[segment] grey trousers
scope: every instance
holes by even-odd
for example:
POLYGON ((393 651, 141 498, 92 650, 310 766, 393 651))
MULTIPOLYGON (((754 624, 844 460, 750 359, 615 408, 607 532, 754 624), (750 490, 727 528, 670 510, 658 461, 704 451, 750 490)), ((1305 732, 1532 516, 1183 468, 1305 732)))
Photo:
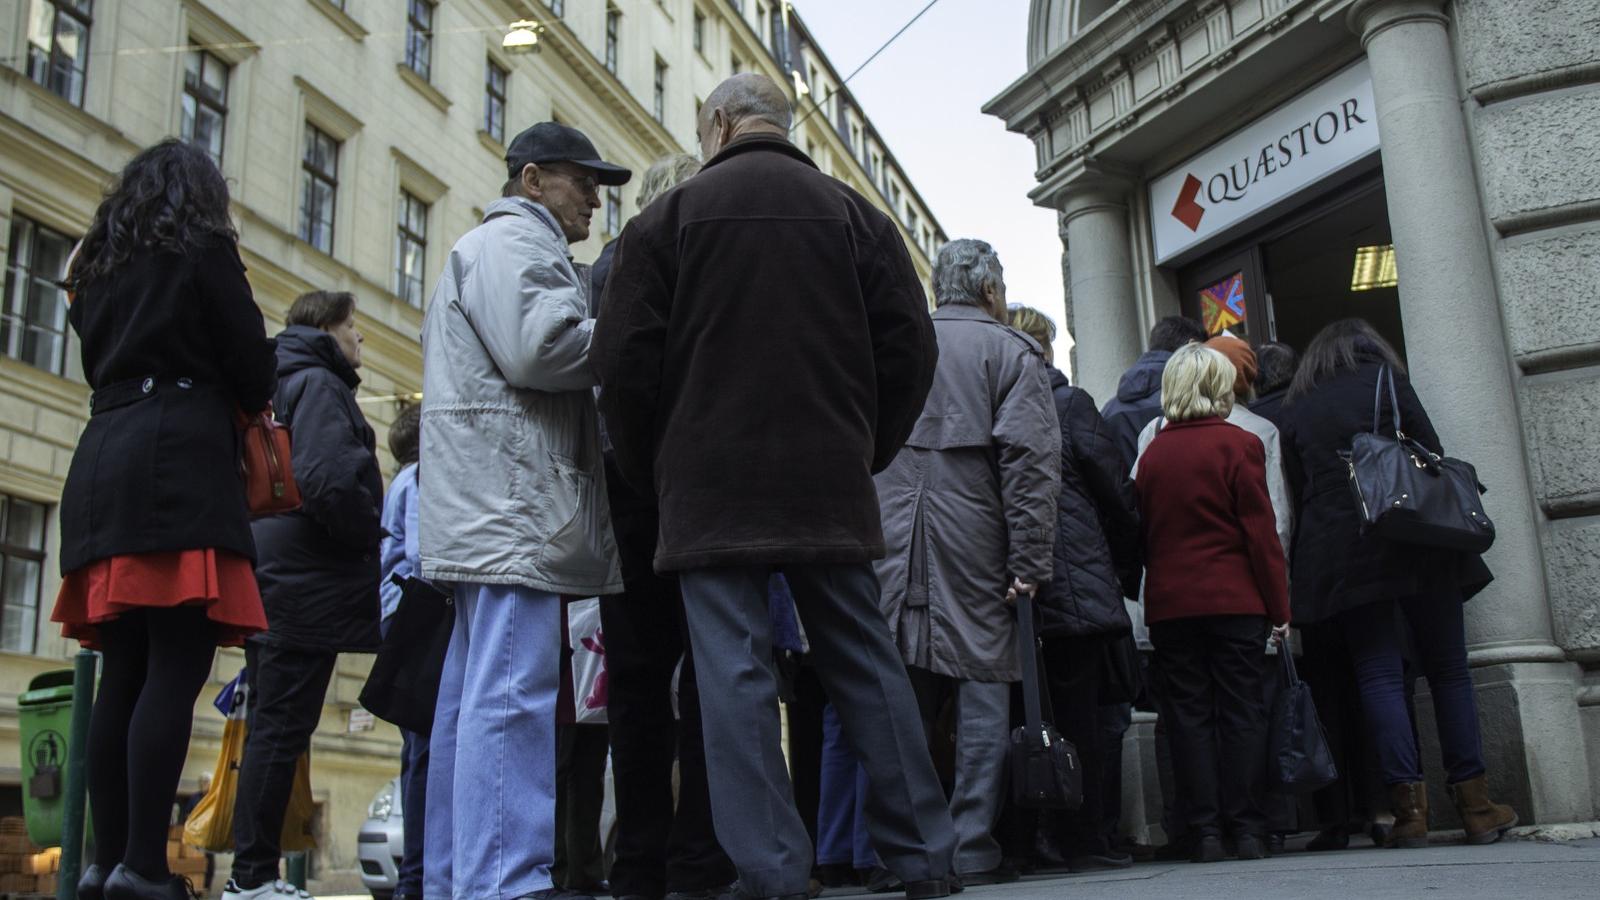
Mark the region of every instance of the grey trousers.
POLYGON ((1002 863, 1002 849, 992 833, 1005 796, 1006 765, 1009 753, 1010 707, 1010 683, 961 680, 913 667, 908 670, 930 743, 935 739, 939 713, 946 701, 953 700, 955 711, 954 784, 950 794, 949 807, 956 833, 955 871, 962 876, 987 872, 1002 863))
MULTIPOLYGON (((679 575, 697 672, 715 833, 736 867, 744 892, 761 898, 806 893, 814 857, 807 831, 795 807, 781 742, 776 680, 772 668, 772 629, 766 589, 771 566, 692 570, 679 575)), ((842 565, 782 567, 807 634, 816 672, 838 714, 847 743, 865 768, 869 785, 865 822, 874 847, 887 868, 904 881, 943 879, 949 874, 955 839, 950 816, 927 749, 915 697, 878 606, 879 584, 870 563, 842 565)))

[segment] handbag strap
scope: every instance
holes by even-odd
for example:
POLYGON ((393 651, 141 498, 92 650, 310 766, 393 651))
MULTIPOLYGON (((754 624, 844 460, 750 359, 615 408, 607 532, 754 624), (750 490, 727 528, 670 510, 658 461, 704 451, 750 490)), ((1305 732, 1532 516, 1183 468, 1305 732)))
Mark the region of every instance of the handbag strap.
POLYGON ((1380 369, 1374 392, 1374 400, 1372 433, 1379 434, 1381 425, 1381 404, 1383 389, 1387 385, 1391 406, 1391 416, 1394 434, 1398 437, 1403 434, 1396 386, 1392 370, 1385 364, 1380 369))
POLYGON ((1294 661, 1287 642, 1279 643, 1278 654, 1286 679, 1287 686, 1292 686, 1300 682, 1294 661))
POLYGON ((1031 594, 1019 593, 1016 602, 1018 617, 1017 641, 1023 676, 1022 680, 1024 704, 1025 726, 1029 735, 1043 735, 1043 728, 1038 651, 1033 618, 1033 600, 1031 594))

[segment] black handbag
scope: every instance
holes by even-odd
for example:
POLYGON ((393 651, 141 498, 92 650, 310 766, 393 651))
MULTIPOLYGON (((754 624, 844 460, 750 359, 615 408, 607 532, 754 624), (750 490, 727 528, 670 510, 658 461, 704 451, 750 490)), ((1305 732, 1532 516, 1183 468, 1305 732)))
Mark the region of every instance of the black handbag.
POLYGON ((1083 796, 1082 772, 1075 747, 1060 736, 1053 726, 1043 720, 1040 684, 1042 667, 1033 622, 1032 596, 1024 593, 1018 595, 1018 649, 1022 664, 1025 725, 1012 730, 1010 751, 1010 772, 1012 803, 1020 808, 1076 810, 1081 807, 1083 796))
POLYGON ((419 735, 431 734, 442 672, 454 624, 453 598, 422 578, 395 576, 390 579, 402 589, 401 600, 392 616, 368 678, 359 696, 360 705, 380 718, 419 735))
POLYGON ((1269 735, 1269 790, 1281 794, 1297 794, 1315 791, 1336 781, 1339 773, 1316 710, 1309 685, 1298 679, 1292 656, 1286 644, 1279 644, 1278 651, 1286 683, 1271 712, 1269 735))
POLYGON ((1350 450, 1340 453, 1346 463, 1363 534, 1373 533, 1392 541, 1476 554, 1486 551, 1494 542, 1495 528, 1485 512, 1480 499, 1483 488, 1472 465, 1461 460, 1437 455, 1403 432, 1393 374, 1386 365, 1380 371, 1375 392, 1372 432, 1355 435, 1350 450), (1391 402, 1393 436, 1381 434, 1380 408, 1385 385, 1391 402))

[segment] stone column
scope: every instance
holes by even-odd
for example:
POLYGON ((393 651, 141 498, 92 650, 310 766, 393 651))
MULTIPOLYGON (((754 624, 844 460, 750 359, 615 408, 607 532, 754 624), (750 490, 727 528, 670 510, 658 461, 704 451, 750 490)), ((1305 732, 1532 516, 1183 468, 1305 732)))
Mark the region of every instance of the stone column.
MULTIPOLYGON (((1545 822, 1589 818, 1588 781, 1573 696, 1577 671, 1554 642, 1539 537, 1540 520, 1533 499, 1514 386, 1456 71, 1442 0, 1357 0, 1349 13, 1350 26, 1360 35, 1372 69, 1387 200, 1397 259, 1400 301, 1413 378, 1448 452, 1474 462, 1490 491, 1484 503, 1497 528, 1497 541, 1486 557, 1496 582, 1467 607, 1467 634, 1479 686, 1486 747, 1497 790, 1514 800, 1526 823, 1530 814, 1545 822)), ((1423 722, 1418 730, 1431 738, 1432 728, 1423 722)))
POLYGON ((1144 349, 1134 285, 1129 232, 1126 182, 1106 176, 1089 175, 1064 189, 1057 201, 1069 256, 1070 283, 1066 286, 1071 302, 1075 344, 1075 383, 1089 392, 1100 406, 1113 397, 1121 374, 1133 363, 1144 349))

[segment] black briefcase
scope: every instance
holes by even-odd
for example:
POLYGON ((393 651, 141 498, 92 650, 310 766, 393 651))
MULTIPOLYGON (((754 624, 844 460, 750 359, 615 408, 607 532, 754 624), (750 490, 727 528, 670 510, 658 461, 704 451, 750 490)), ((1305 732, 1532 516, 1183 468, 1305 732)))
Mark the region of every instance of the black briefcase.
POLYGON ((1081 806, 1083 797, 1082 772, 1076 748, 1062 737, 1043 717, 1040 683, 1043 666, 1035 633, 1031 595, 1019 594, 1017 601, 1018 619, 1018 649, 1022 664, 1025 724, 1012 731, 1010 749, 1010 770, 1012 803, 1021 808, 1078 810, 1081 806))
POLYGON ((392 580, 402 588, 402 598, 392 617, 373 666, 359 697, 360 704, 376 716, 405 730, 424 735, 431 733, 443 667, 454 624, 453 598, 422 578, 393 576, 392 580))

